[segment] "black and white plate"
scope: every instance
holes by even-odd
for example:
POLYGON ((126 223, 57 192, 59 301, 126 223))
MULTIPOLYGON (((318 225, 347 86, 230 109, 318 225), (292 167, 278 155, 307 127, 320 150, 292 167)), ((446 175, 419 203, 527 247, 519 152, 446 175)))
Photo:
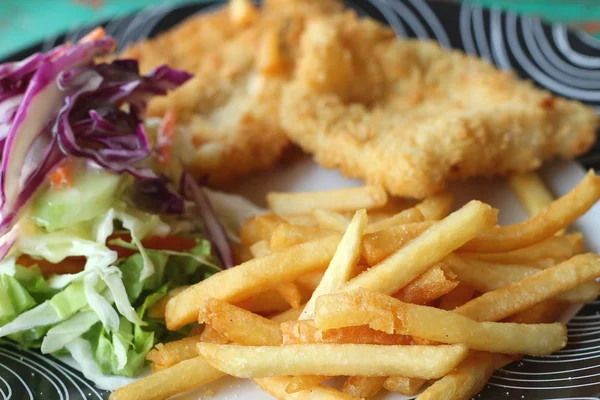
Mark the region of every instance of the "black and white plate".
MULTIPOLYGON (((495 9, 487 10, 473 5, 421 0, 350 0, 347 4, 362 13, 389 23, 399 35, 437 40, 444 46, 462 49, 467 53, 487 59, 502 69, 510 69, 559 95, 577 99, 596 107, 600 112, 600 42, 585 33, 567 30, 563 25, 545 23, 534 17, 522 17, 495 9)), ((600 399, 600 300, 587 305, 568 323, 569 343, 564 349, 549 357, 527 357, 496 372, 489 383, 477 397, 483 399, 546 399, 551 400, 574 399, 600 399)), ((75 369, 60 360, 31 351, 21 350, 9 342, 0 344, 0 399, 106 399, 109 392, 97 389, 75 369)), ((214 8, 220 3, 216 1, 163 6, 147 9, 136 14, 117 18, 104 24, 108 33, 118 38, 121 48, 128 43, 150 37, 167 29, 193 14, 214 8)), ((238 190, 258 200, 266 190, 289 189, 303 190, 356 185, 335 172, 324 170, 309 162, 288 167, 253 178, 238 190)), ((500 208, 504 217, 503 223, 517 221, 525 217, 517 201, 503 183, 478 181, 474 183, 454 185, 458 199, 478 198, 500 208)), ((543 174, 549 186, 560 196, 570 189, 583 177, 583 168, 600 168, 600 148, 599 144, 576 163, 557 163, 544 168, 543 174)), ((210 387, 216 392, 214 400, 230 398, 258 399, 271 398, 247 382, 225 380, 210 387)), ((600 207, 596 207, 578 222, 578 228, 587 234, 589 248, 600 253, 600 207)), ((91 29, 83 28, 48 40, 11 56, 6 60, 19 60, 36 51, 45 51, 65 40, 76 40, 91 29)), ((184 397, 190 399, 204 397, 205 391, 184 397)), ((386 395, 380 398, 398 399, 398 395, 386 395)))

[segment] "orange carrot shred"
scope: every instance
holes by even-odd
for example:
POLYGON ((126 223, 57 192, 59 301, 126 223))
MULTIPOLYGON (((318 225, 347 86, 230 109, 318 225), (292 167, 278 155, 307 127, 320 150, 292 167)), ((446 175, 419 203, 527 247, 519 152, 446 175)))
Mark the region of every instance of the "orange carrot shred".
POLYGON ((68 160, 61 163, 50 173, 49 178, 52 188, 56 190, 64 189, 64 188, 72 186, 73 182, 73 178, 75 166, 73 160, 68 160))
POLYGON ((176 131, 176 118, 174 113, 170 110, 165 113, 162 123, 159 128, 157 138, 157 149, 159 162, 162 167, 166 167, 170 164, 172 156, 173 144, 176 131))
POLYGON ((80 39, 79 42, 86 42, 96 40, 101 38, 105 36, 105 31, 103 27, 98 27, 93 30, 80 39))

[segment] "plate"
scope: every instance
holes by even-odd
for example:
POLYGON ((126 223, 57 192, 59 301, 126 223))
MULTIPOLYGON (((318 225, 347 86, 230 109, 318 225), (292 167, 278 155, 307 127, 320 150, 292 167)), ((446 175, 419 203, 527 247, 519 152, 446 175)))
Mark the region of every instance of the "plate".
MULTIPOLYGON (((467 53, 485 58, 502 69, 512 69, 521 75, 558 94, 583 101, 600 109, 600 42, 582 32, 570 31, 560 24, 546 24, 534 17, 521 17, 494 9, 488 10, 472 5, 420 0, 353 0, 346 2, 361 14, 371 16, 390 24, 399 35, 439 41, 443 46, 463 49, 467 53)), ((564 349, 548 357, 527 357, 496 372, 477 399, 600 399, 600 300, 583 307, 569 323, 569 343, 564 349)), ((0 399, 107 399, 109 392, 96 389, 79 371, 60 360, 31 351, 21 350, 8 341, 0 344, 0 399)), ((235 191, 245 195, 259 204, 264 203, 264 194, 270 190, 317 190, 357 185, 361 182, 346 179, 336 171, 322 169, 309 160, 254 176, 238 186, 235 191)), ((221 2, 204 2, 179 5, 165 5, 144 10, 136 14, 104 22, 107 32, 120 40, 120 46, 164 31, 192 14, 216 7, 221 2)), ((480 199, 500 208, 500 222, 504 224, 523 220, 526 216, 517 200, 502 181, 473 180, 455 184, 450 189, 457 195, 457 206, 471 199, 480 199)), ((549 165, 542 170, 543 178, 556 195, 563 195, 584 177, 585 168, 600 168, 600 147, 598 143, 592 151, 575 162, 560 162, 549 165)), ((214 400, 237 399, 258 400, 272 398, 247 381, 224 379, 209 387, 177 397, 187 400, 209 397, 214 400)), ((577 222, 577 228, 586 234, 589 249, 600 253, 600 205, 596 206, 577 222)), ((47 50, 66 40, 77 40, 92 28, 85 27, 63 35, 54 37, 11 56, 6 60, 19 60, 36 51, 47 50)), ((400 399, 404 397, 386 394, 378 399, 400 399)))

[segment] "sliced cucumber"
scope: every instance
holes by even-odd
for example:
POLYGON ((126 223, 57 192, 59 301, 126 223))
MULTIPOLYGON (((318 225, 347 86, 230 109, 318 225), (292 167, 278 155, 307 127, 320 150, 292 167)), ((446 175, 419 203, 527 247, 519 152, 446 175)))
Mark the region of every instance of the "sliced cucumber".
POLYGON ((39 225, 51 231, 69 227, 75 224, 91 220, 107 211, 115 201, 121 186, 121 176, 98 170, 90 170, 76 176, 71 187, 58 190, 49 188, 34 199, 32 210, 32 218, 39 225))

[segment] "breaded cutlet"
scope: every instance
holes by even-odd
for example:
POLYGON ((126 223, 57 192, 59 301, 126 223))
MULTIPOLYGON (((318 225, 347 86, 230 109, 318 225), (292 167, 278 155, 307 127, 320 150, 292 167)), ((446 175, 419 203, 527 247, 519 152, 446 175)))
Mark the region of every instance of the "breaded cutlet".
POLYGON ((253 171, 271 168, 278 160, 290 142, 279 125, 279 105, 282 89, 292 76, 299 40, 307 20, 343 10, 341 3, 335 0, 272 0, 266 2, 251 20, 231 38, 222 42, 215 48, 202 54, 193 73, 195 77, 167 96, 150 102, 148 112, 150 117, 160 117, 169 111, 174 113, 177 123, 175 148, 179 156, 197 177, 208 177, 210 185, 222 186, 253 171))
POLYGON ((294 81, 285 88, 280 109, 282 125, 291 140, 313 155, 317 162, 328 168, 339 168, 346 176, 363 179, 370 184, 381 184, 393 195, 422 198, 442 190, 448 181, 476 176, 500 176, 536 169, 545 161, 555 157, 570 159, 585 152, 594 142, 598 119, 594 110, 578 102, 557 97, 508 72, 502 72, 483 60, 467 56, 461 52, 441 48, 437 43, 396 38, 390 29, 370 19, 360 19, 350 12, 310 21, 303 33, 294 81))

